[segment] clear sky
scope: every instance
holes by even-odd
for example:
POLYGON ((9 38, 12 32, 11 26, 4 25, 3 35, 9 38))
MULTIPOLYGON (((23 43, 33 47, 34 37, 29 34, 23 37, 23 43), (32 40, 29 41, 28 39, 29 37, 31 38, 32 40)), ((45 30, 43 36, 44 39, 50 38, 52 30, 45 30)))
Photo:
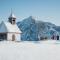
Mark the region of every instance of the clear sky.
POLYGON ((21 21, 23 19, 28 17, 32 15, 33 16, 37 19, 40 20, 48 22, 51 22, 57 25, 60 25, 60 0, 0 0, 0 22, 3 21, 7 21, 9 16, 11 12, 11 7, 13 11, 13 12, 16 16, 17 17, 17 21, 21 21))

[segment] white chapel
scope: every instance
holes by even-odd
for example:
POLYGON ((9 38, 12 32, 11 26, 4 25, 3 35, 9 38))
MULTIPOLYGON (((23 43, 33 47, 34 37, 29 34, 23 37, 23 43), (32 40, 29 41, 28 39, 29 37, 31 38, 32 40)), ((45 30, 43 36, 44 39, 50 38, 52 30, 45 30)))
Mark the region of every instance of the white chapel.
POLYGON ((22 33, 20 29, 18 27, 16 23, 16 18, 14 14, 12 12, 8 19, 8 22, 2 22, 0 25, 0 40, 5 40, 16 41, 20 41, 21 39, 21 33, 22 33))

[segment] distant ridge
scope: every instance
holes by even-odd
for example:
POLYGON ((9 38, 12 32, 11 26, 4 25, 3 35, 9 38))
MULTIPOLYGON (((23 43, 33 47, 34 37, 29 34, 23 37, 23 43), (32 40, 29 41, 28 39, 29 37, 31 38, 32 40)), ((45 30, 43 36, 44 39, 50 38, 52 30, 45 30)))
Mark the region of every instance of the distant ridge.
POLYGON ((48 39, 53 35, 58 33, 60 36, 60 26, 56 26, 55 24, 49 22, 39 21, 34 18, 32 17, 34 16, 29 16, 29 17, 25 19, 20 22, 17 22, 18 27, 20 28, 23 33, 22 36, 22 40, 30 40, 28 41, 33 40, 34 41, 35 39, 35 41, 39 40, 38 35, 41 37, 41 36, 46 37, 48 37, 48 39), (51 31, 51 29, 52 29, 52 30, 51 31))

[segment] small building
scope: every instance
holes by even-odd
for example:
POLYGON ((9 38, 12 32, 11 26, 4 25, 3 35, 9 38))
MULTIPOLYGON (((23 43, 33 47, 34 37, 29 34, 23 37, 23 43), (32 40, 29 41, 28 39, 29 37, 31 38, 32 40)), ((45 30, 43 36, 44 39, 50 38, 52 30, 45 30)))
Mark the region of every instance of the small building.
POLYGON ((16 23, 16 18, 12 12, 8 19, 8 22, 2 22, 0 25, 0 40, 5 40, 16 41, 20 41, 21 39, 21 33, 22 33, 18 27, 16 23))

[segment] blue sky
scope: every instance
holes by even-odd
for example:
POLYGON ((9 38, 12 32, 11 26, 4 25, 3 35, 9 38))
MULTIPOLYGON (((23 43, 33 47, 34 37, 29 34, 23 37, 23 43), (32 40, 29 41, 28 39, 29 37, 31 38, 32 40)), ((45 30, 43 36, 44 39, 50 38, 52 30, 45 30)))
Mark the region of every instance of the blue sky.
POLYGON ((40 20, 48 22, 51 22, 57 25, 60 25, 60 0, 0 0, 0 22, 3 21, 7 21, 9 16, 11 12, 11 7, 13 11, 13 12, 16 16, 17 17, 17 21, 21 21, 23 19, 28 17, 32 15, 33 16, 37 19, 40 20))

